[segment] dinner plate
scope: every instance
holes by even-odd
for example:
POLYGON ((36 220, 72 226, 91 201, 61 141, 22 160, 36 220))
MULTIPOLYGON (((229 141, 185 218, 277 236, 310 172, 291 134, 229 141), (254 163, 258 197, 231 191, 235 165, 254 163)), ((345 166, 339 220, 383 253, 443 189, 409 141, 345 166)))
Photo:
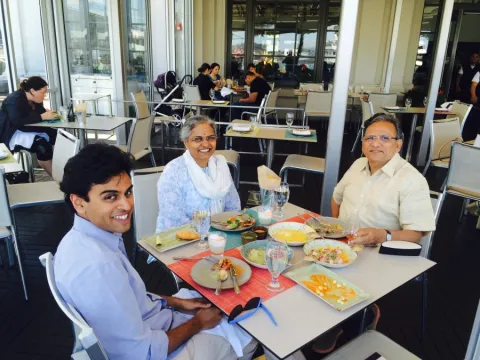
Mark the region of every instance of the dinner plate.
POLYGON ((221 100, 213 100, 212 103, 215 104, 225 104, 225 101, 221 100))
POLYGON ((297 136, 311 136, 312 134, 310 130, 293 130, 292 133, 293 134, 297 136))
POLYGON ((0 160, 4 159, 8 157, 8 154, 5 152, 0 150, 0 160))
POLYGON ((158 252, 162 252, 183 246, 187 245, 190 243, 198 241, 200 238, 192 240, 182 240, 177 238, 176 235, 179 231, 186 230, 195 231, 191 224, 187 224, 182 226, 173 228, 157 233, 151 235, 143 238, 149 245, 155 248, 158 252), (159 238, 163 241, 161 245, 156 245, 157 238, 159 238))
POLYGON ((326 238, 336 239, 345 237, 349 232, 349 225, 344 222, 336 218, 318 216, 320 217, 312 218, 308 219, 305 223, 314 229, 317 233, 317 234, 326 238), (320 231, 320 223, 331 224, 339 224, 343 228, 342 232, 335 234, 331 234, 320 231))
POLYGON ((232 128, 233 131, 240 132, 250 132, 252 129, 250 125, 233 125, 232 128))
POLYGON ((178 103, 183 103, 184 101, 183 99, 175 98, 174 98, 170 101, 178 103))
MULTIPOLYGON (((255 224, 256 223, 255 218, 253 218, 254 222, 252 225, 245 227, 240 226, 240 227, 234 229, 230 229, 219 223, 223 223, 226 222, 229 218, 234 217, 235 217, 241 214, 241 212, 235 211, 231 211, 229 212, 224 212, 216 214, 211 217, 211 226, 215 229, 222 231, 229 232, 233 232, 244 231, 252 228, 255 224)), ((244 216, 248 214, 248 212, 244 215, 244 216)))
POLYGON ((441 108, 435 108, 435 111, 442 112, 447 112, 450 110, 447 108, 443 108, 439 107, 441 108))
POLYGON ((278 233, 283 230, 299 231, 305 234, 307 239, 303 241, 294 239, 286 241, 289 246, 302 246, 306 243, 311 240, 311 237, 316 235, 315 230, 311 227, 307 225, 301 223, 295 222, 281 222, 270 226, 269 229, 269 235, 275 240, 281 242, 285 242, 284 240, 278 237, 278 233))
MULTIPOLYGON (((190 274, 193 280, 198 284, 207 288, 216 289, 217 285, 217 276, 218 270, 212 269, 213 262, 203 259, 196 263, 192 268, 190 274)), ((225 256, 225 258, 229 259, 232 263, 236 271, 238 285, 241 286, 247 282, 251 277, 252 271, 249 265, 242 260, 232 257, 225 256)), ((233 288, 233 283, 230 275, 224 283, 223 281, 221 289, 229 289, 233 288)))
POLYGON ((346 253, 349 259, 349 263, 339 264, 332 264, 324 262, 318 260, 314 261, 314 262, 330 268, 342 268, 348 266, 354 262, 357 258, 358 254, 348 245, 342 242, 334 240, 314 240, 304 245, 303 249, 306 255, 309 255, 312 250, 331 247, 335 247, 339 248, 346 253))
MULTIPOLYGON (((258 240, 249 243, 241 247, 241 254, 245 261, 251 265, 262 269, 268 269, 266 264, 266 260, 262 261, 262 263, 252 261, 248 256, 248 254, 249 250, 254 249, 261 249, 266 250, 266 247, 269 240, 258 240)), ((293 250, 289 247, 288 248, 289 253, 289 257, 288 261, 290 262, 294 259, 294 254, 293 250)))

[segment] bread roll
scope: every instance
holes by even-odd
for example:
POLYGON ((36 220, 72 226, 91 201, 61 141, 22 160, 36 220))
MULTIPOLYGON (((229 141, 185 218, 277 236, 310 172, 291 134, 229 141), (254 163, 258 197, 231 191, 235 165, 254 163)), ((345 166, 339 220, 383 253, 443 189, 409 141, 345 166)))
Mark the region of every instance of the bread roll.
POLYGON ((200 236, 197 232, 188 230, 185 230, 178 232, 176 235, 178 239, 189 241, 198 239, 200 236))

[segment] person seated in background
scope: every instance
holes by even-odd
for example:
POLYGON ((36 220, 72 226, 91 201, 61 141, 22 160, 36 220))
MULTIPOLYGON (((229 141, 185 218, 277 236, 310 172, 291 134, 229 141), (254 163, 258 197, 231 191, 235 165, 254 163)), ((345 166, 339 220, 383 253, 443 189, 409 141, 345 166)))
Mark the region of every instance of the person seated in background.
POLYGON ((216 84, 212 80, 210 76, 211 68, 209 64, 205 63, 198 69, 199 75, 193 80, 193 85, 197 85, 199 90, 201 100, 211 100, 210 92, 213 88, 215 91, 219 90, 216 84))
POLYGON ((24 80, 20 84, 20 89, 10 94, 3 100, 0 110, 0 142, 4 143, 12 151, 26 150, 37 155, 37 158, 40 165, 51 177, 52 173, 52 166, 53 150, 52 145, 55 143, 57 131, 49 128, 25 126, 26 125, 39 123, 46 120, 53 120, 57 118, 57 113, 53 110, 46 110, 43 106, 43 102, 47 93, 48 84, 42 77, 34 76, 24 80))
POLYGON ((424 100, 427 95, 428 90, 425 85, 425 79, 420 77, 421 78, 415 79, 414 80, 414 84, 413 88, 406 93, 404 97, 405 99, 409 97, 412 101, 411 107, 424 107, 424 100))
POLYGON ((252 72, 256 77, 264 78, 263 75, 257 72, 257 68, 255 64, 254 63, 250 63, 247 67, 248 68, 248 72, 252 72))
POLYGON ((217 142, 216 130, 214 121, 204 115, 195 115, 187 119, 181 129, 180 138, 184 143, 186 148, 185 153, 167 164, 158 182, 157 186, 159 209, 156 232, 189 223, 192 219, 193 212, 201 210, 209 211, 211 215, 225 211, 240 211, 240 199, 234 184, 224 156, 214 154, 217 142))
POLYGON ((217 63, 212 63, 210 67, 211 71, 210 76, 213 82, 215 83, 218 90, 215 91, 215 100, 225 100, 225 98, 221 95, 220 91, 224 84, 225 80, 223 80, 219 74, 220 69, 220 65, 217 63))
POLYGON ((335 188, 331 202, 332 216, 351 224, 356 224, 359 229, 351 243, 365 245, 376 245, 388 240, 401 240, 415 242, 419 242, 424 234, 435 230, 435 220, 430 198, 428 184, 423 175, 399 155, 403 140, 402 132, 398 120, 393 116, 379 113, 365 122, 365 131, 362 143, 362 151, 365 156, 355 161, 335 188))
MULTIPOLYGON (((259 107, 263 99, 271 90, 270 85, 262 78, 257 76, 252 72, 248 72, 245 78, 245 82, 250 88, 250 92, 248 96, 239 100, 238 102, 233 103, 233 105, 242 106, 259 107)), ((251 110, 239 108, 232 108, 232 120, 240 119, 242 112, 251 110)), ((252 112, 256 112, 256 108, 255 110, 252 112)))

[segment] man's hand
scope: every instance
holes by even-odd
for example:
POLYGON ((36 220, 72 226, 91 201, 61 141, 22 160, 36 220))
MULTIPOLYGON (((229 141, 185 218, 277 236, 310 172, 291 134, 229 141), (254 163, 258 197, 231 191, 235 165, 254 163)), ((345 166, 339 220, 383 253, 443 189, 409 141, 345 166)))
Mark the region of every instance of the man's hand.
POLYGON ((202 309, 198 310, 198 311, 192 320, 193 320, 199 324, 201 330, 205 330, 210 329, 218 325, 222 319, 222 315, 219 309, 211 307, 212 308, 202 309))
POLYGON ((384 242, 386 239, 386 234, 387 236, 386 230, 382 229, 372 228, 362 228, 357 231, 356 238, 350 241, 349 244, 368 245, 372 246, 384 242))
POLYGON ((173 300, 171 305, 174 309, 184 313, 195 314, 198 310, 203 309, 207 309, 211 307, 211 304, 202 298, 184 299, 176 298, 172 297, 173 300))
POLYGON ((476 104, 478 101, 478 97, 476 95, 472 95, 472 103, 476 104))

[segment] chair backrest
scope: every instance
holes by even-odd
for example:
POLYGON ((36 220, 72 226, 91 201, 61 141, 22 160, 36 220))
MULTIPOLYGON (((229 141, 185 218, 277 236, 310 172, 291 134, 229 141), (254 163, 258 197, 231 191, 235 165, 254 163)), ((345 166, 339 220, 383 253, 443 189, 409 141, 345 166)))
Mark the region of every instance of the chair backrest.
POLYGON ((364 128, 364 124, 366 120, 367 120, 373 116, 373 109, 372 104, 370 101, 361 99, 362 120, 362 122, 361 127, 364 128))
POLYGON ((155 233, 156 228, 156 224, 159 208, 157 193, 157 184, 162 172, 162 168, 153 168, 152 172, 148 172, 148 169, 143 169, 140 171, 132 171, 131 176, 133 187, 133 193, 135 206, 134 209, 134 228, 135 236, 137 241, 148 235, 155 233))
POLYGON ((134 103, 136 112, 136 117, 139 118, 145 118, 149 116, 151 114, 149 108, 145 94, 141 89, 140 91, 139 91, 135 93, 130 93, 131 98, 134 103))
MULTIPOLYGON (((433 191, 430 191, 430 196, 435 219, 435 224, 437 224, 443 203, 444 198, 444 194, 433 191)), ((422 248, 420 256, 430 259, 432 241, 434 237, 434 230, 422 238, 420 242, 422 248)))
POLYGON ((61 182, 63 178, 64 168, 68 160, 77 154, 79 150, 80 142, 76 137, 69 133, 61 129, 58 129, 56 141, 53 153, 52 164, 52 176, 56 182, 61 182))
POLYGON ((269 85, 272 91, 273 89, 274 91, 275 86, 275 82, 267 82, 269 85))
POLYGON ((323 91, 323 83, 300 83, 300 84, 299 88, 302 90, 306 90, 311 91, 309 90, 318 91, 323 91))
POLYGON ((278 90, 271 90, 268 95, 268 97, 266 103, 266 112, 274 110, 270 108, 272 108, 276 107, 277 102, 279 94, 281 89, 276 89, 278 90))
POLYGON ((456 117, 458 117, 460 123, 460 127, 461 133, 470 112, 473 106, 472 104, 467 104, 456 100, 450 108, 450 111, 454 112, 456 117))
POLYGON ((141 119, 135 119, 131 128, 127 145, 127 152, 133 155, 137 153, 147 149, 151 149, 151 133, 153 121, 155 116, 152 115, 148 117, 141 119))
POLYGON ((196 85, 191 85, 185 84, 184 86, 184 90, 185 100, 188 101, 192 101, 201 100, 201 98, 198 86, 196 85))
POLYGON ((108 358, 102 346, 92 329, 74 307, 66 302, 61 295, 56 285, 54 271, 54 259, 52 254, 48 252, 39 257, 41 263, 46 269, 47 281, 50 289, 55 300, 62 311, 70 320, 75 328, 75 333, 78 333, 77 339, 80 346, 73 350, 76 352, 81 352, 86 349, 85 355, 89 357, 82 357, 86 359, 99 360, 108 359, 108 358))
POLYGON ((0 167, 1 178, 0 189, 0 226, 5 227, 12 226, 12 220, 10 206, 7 189, 5 175, 5 169, 2 167, 0 167))
POLYGON ((478 160, 480 157, 480 148, 465 144, 464 143, 454 142, 452 146, 449 169, 446 184, 446 190, 453 190, 460 191, 465 194, 470 198, 476 199, 480 199, 480 166, 478 166, 478 160))
POLYGON ((478 360, 480 357, 480 301, 477 308, 476 315, 474 321, 467 350, 465 357, 465 360, 478 360))
POLYGON ((332 92, 316 91, 312 91, 308 90, 305 108, 305 112, 325 112, 330 113, 331 109, 332 97, 332 92))
POLYGON ((461 136, 459 120, 458 118, 451 118, 449 119, 439 120, 435 120, 431 121, 431 134, 430 157, 431 160, 446 159, 450 157, 451 147, 452 142, 460 140, 461 136))
POLYGON ((373 114, 382 113, 386 112, 380 107, 391 106, 396 106, 397 100, 397 94, 374 93, 371 93, 368 98, 368 99, 372 104, 373 114))

